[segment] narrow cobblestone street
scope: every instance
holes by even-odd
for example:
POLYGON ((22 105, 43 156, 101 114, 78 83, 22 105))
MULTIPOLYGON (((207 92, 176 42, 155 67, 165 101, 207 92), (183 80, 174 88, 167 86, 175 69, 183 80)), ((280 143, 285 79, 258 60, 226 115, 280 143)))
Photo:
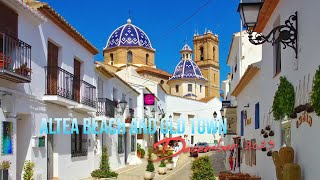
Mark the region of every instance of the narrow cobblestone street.
MULTIPOLYGON (((192 166, 192 158, 188 157, 188 154, 182 154, 179 158, 177 165, 173 170, 168 170, 166 175, 159 175, 157 172, 159 164, 159 162, 158 162, 154 164, 156 171, 155 180, 174 180, 178 179, 189 180, 192 175, 191 164, 192 166)), ((117 174, 118 172, 119 174, 118 180, 140 180, 144 179, 144 174, 146 167, 147 163, 148 162, 144 159, 143 163, 139 165, 134 166, 130 166, 117 170, 117 174)), ((207 153, 200 154, 198 155, 203 156, 207 155, 209 156, 216 175, 221 171, 225 171, 224 160, 224 152, 209 152, 207 153)))

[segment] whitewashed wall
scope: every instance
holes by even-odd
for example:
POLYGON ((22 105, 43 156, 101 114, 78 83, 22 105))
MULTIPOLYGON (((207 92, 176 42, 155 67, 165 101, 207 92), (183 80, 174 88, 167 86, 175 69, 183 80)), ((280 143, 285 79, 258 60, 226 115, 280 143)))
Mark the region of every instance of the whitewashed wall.
MULTIPOLYGON (((196 119, 201 119, 208 120, 213 118, 213 114, 215 110, 218 114, 217 118, 221 118, 220 111, 222 104, 221 106, 221 102, 219 99, 215 98, 211 100, 207 103, 175 96, 167 95, 167 110, 166 119, 169 119, 170 114, 173 118, 173 113, 181 113, 180 118, 183 119, 188 120, 188 115, 194 115, 195 120, 196 119)), ((198 134, 197 131, 197 124, 196 122, 194 138, 194 143, 201 142, 214 143, 214 140, 218 140, 221 138, 220 137, 217 133, 216 135, 210 134, 198 134)), ((186 133, 182 134, 174 134, 172 135, 173 137, 178 136, 182 136, 182 138, 184 134, 188 134, 188 138, 191 142, 191 122, 188 122, 188 124, 186 127, 186 133)), ((175 127, 177 127, 175 123, 174 122, 175 127)))
MULTIPOLYGON (((261 100, 264 104, 260 104, 261 112, 268 112, 271 108, 274 96, 280 76, 286 76, 289 81, 293 84, 295 88, 299 85, 299 80, 303 80, 304 76, 313 76, 320 63, 317 53, 318 49, 317 43, 320 39, 320 37, 317 35, 320 29, 320 24, 316 23, 316 19, 320 14, 318 8, 320 5, 320 1, 316 0, 308 0, 304 1, 294 0, 284 0, 280 1, 270 18, 262 34, 268 34, 273 28, 273 24, 280 15, 280 23, 283 24, 289 17, 291 15, 298 11, 298 30, 299 56, 296 60, 294 50, 288 47, 281 51, 282 55, 282 68, 281 72, 278 76, 274 77, 273 68, 273 46, 269 43, 263 44, 262 56, 261 73, 261 100)), ((320 172, 315 169, 320 159, 315 149, 319 149, 319 145, 317 143, 313 143, 313 139, 319 136, 319 117, 312 113, 313 123, 311 127, 304 123, 298 128, 296 128, 296 119, 293 119, 291 123, 291 140, 292 146, 295 151, 295 162, 301 166, 303 179, 310 180, 318 179, 320 172)), ((271 158, 267 157, 257 161, 258 161, 259 172, 263 179, 275 179, 275 169, 271 158)), ((275 150, 278 150, 281 145, 280 126, 280 122, 274 122, 272 127, 276 128, 275 134, 276 146, 275 150)))
MULTIPOLYGON (((12 157, 12 170, 10 174, 11 179, 20 179, 23 164, 25 160, 31 160, 36 163, 36 177, 42 176, 41 178, 46 179, 47 169, 47 161, 46 148, 30 148, 31 137, 35 135, 39 135, 39 128, 42 118, 57 117, 74 117, 81 119, 89 116, 86 114, 76 113, 64 107, 48 103, 42 102, 42 97, 45 93, 45 70, 44 68, 47 64, 47 44, 49 40, 55 43, 60 47, 59 56, 59 66, 73 74, 73 63, 74 57, 83 63, 81 69, 81 78, 91 84, 95 85, 94 76, 93 55, 84 48, 49 20, 41 22, 40 20, 36 21, 30 14, 26 12, 26 8, 16 12, 19 14, 18 23, 18 38, 32 46, 32 64, 31 83, 17 84, 1 79, 0 86, 8 89, 7 90, 13 92, 14 111, 18 116, 22 117, 21 120, 13 120, 19 129, 14 128, 14 142, 23 142, 23 147, 14 143, 14 151, 19 146, 18 152, 15 151, 12 157), (32 127, 29 132, 25 127, 32 127), (23 138, 16 141, 15 137, 23 138), (20 158, 16 161, 16 157, 20 158)), ((56 154, 54 156, 55 165, 54 176, 59 176, 60 179, 77 179, 90 176, 90 173, 93 169, 93 155, 92 146, 89 147, 88 157, 76 159, 71 158, 71 139, 70 135, 60 135, 55 137, 56 142, 55 147, 56 154)), ((10 158, 1 156, 0 161, 4 158, 10 158)), ((2 106, 9 104, 3 102, 2 106)))

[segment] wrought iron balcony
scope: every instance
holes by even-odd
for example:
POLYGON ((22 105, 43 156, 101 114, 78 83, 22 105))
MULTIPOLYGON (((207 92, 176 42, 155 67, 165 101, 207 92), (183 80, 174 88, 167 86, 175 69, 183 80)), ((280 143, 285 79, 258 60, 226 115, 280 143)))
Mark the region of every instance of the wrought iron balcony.
POLYGON ((81 104, 88 105, 86 106, 94 107, 95 109, 97 101, 96 100, 96 87, 92 85, 85 81, 81 81, 81 104))
POLYGON ((17 83, 27 83, 31 81, 31 46, 15 37, 12 36, 5 33, 0 32, 0 78, 6 79, 17 83))
POLYGON ((45 71, 46 79, 45 77, 46 83, 45 81, 46 86, 45 95, 55 95, 63 97, 72 100, 76 101, 76 95, 75 91, 79 91, 75 88, 76 83, 74 83, 75 78, 73 74, 57 66, 45 66, 45 71))
POLYGON ((114 101, 110 100, 106 98, 98 98, 97 105, 97 110, 96 115, 99 116, 106 116, 112 118, 114 118, 115 114, 115 105, 114 101))

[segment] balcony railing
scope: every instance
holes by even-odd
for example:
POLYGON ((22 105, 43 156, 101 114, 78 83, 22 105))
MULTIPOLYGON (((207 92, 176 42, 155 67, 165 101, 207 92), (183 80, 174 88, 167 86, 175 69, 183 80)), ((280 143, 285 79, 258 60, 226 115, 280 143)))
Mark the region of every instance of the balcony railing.
POLYGON ((112 101, 106 98, 98 98, 97 105, 97 110, 96 115, 99 116, 107 116, 111 118, 114 118, 115 112, 115 105, 114 101, 112 101))
POLYGON ((5 33, 0 32, 0 72, 2 77, 17 82, 30 82, 31 78, 31 46, 28 44, 12 36, 5 33), (21 77, 19 80, 19 76, 23 76, 22 80, 21 81, 21 77), (23 80, 25 78, 29 79, 27 80, 23 80), (18 77, 14 77, 12 76, 17 76, 18 74, 18 77))
POLYGON ((92 85, 85 81, 81 81, 81 103, 95 108, 96 106, 96 87, 92 85))
POLYGON ((47 66, 45 67, 46 81, 46 88, 45 95, 56 95, 72 100, 76 101, 76 97, 74 92, 76 88, 74 88, 76 84, 75 82, 74 84, 74 79, 75 79, 73 74, 57 66, 47 66))

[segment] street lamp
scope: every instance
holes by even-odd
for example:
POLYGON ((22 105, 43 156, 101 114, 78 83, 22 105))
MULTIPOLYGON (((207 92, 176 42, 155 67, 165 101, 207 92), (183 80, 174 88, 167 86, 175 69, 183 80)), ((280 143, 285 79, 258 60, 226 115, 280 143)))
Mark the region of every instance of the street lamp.
POLYGON ((154 108, 151 110, 151 112, 153 116, 154 119, 155 117, 155 112, 156 112, 154 108))
POLYGON ((215 119, 217 116, 217 115, 216 111, 214 111, 213 116, 215 119))
POLYGON ((121 101, 119 103, 121 110, 122 110, 120 114, 123 114, 127 104, 127 102, 124 97, 123 97, 121 101))
POLYGON ((224 108, 223 106, 220 110, 220 112, 223 119, 224 117, 224 108))
POLYGON ((292 48, 295 52, 297 58, 298 53, 297 51, 298 47, 297 40, 298 29, 297 22, 298 18, 297 17, 297 12, 289 17, 285 22, 285 24, 274 27, 268 35, 264 35, 257 33, 254 38, 252 34, 258 22, 259 14, 263 4, 260 0, 245 0, 245 2, 240 3, 238 7, 238 11, 240 14, 241 19, 244 27, 246 28, 249 35, 248 37, 250 42, 255 45, 259 45, 267 42, 272 43, 272 45, 276 44, 281 42, 284 46, 283 48, 284 50, 287 46, 292 48))

